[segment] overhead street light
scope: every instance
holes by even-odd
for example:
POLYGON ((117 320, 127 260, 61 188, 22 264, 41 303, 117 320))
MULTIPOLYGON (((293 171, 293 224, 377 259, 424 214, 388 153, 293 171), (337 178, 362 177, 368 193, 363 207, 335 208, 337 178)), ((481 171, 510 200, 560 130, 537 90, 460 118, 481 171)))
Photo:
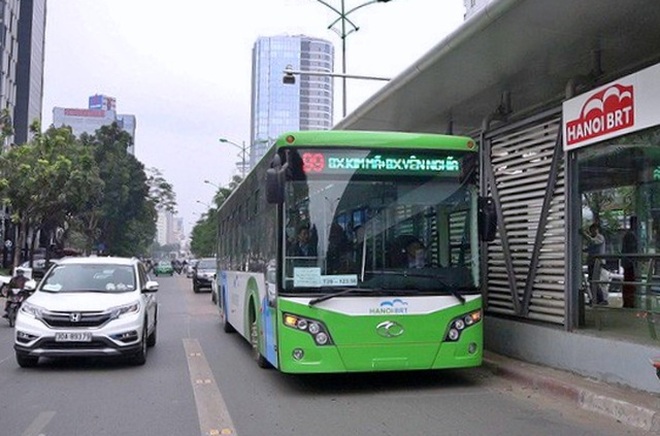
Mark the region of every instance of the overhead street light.
POLYGON ((338 34, 342 42, 342 62, 343 106, 343 117, 346 117, 347 107, 346 76, 346 37, 350 34, 359 30, 359 27, 351 20, 347 17, 352 13, 362 8, 375 3, 386 3, 392 0, 371 0, 350 9, 346 12, 345 5, 345 0, 341 0, 339 9, 322 0, 315 0, 335 12, 339 16, 327 28, 338 34), (341 23, 339 29, 334 27, 337 23, 341 23), (347 22, 350 26, 347 30, 347 22))
POLYGON ((205 206, 210 209, 213 207, 207 203, 203 202, 199 200, 195 200, 197 201, 195 202, 205 206))
POLYGON ((388 77, 362 75, 346 74, 308 70, 293 70, 291 65, 288 65, 283 71, 284 75, 283 80, 283 84, 295 84, 295 76, 300 75, 321 76, 338 77, 354 79, 385 81, 389 81, 392 79, 388 77))
POLYGON ((220 186, 216 185, 216 184, 211 182, 208 180, 207 180, 202 181, 206 184, 210 185, 216 188, 216 189, 220 189, 220 186))
POLYGON ((234 146, 241 150, 241 154, 239 155, 241 158, 241 178, 244 180, 247 166, 246 159, 246 153, 248 148, 245 144, 245 141, 243 141, 242 145, 236 143, 225 138, 219 138, 219 142, 229 144, 234 146))

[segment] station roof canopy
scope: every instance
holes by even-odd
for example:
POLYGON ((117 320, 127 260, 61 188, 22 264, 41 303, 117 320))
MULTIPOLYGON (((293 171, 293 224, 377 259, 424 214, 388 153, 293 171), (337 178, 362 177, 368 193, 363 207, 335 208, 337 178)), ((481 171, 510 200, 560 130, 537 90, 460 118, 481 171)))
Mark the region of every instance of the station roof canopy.
POLYGON ((513 117, 535 108, 556 106, 566 98, 566 91, 571 80, 583 86, 576 88, 578 93, 613 80, 620 76, 660 61, 660 3, 656 0, 493 0, 417 61, 393 79, 353 112, 336 125, 334 129, 385 130, 471 134, 481 129, 484 118, 495 110, 507 94, 510 99, 513 117), (591 80, 576 80, 581 76, 591 80))

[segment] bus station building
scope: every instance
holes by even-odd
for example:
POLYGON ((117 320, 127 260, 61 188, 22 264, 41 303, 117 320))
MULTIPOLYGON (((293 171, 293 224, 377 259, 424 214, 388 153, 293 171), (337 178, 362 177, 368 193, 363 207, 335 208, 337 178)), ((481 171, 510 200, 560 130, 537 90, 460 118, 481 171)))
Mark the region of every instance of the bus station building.
POLYGON ((486 348, 500 354, 569 371, 598 380, 660 394, 660 383, 651 362, 660 358, 660 144, 660 7, 655 0, 493 0, 334 127, 338 129, 426 132, 472 136, 480 145, 480 181, 482 194, 491 196, 498 210, 498 237, 483 249, 482 282, 484 300, 486 348), (596 222, 605 239, 604 250, 594 257, 585 257, 587 227, 596 222))

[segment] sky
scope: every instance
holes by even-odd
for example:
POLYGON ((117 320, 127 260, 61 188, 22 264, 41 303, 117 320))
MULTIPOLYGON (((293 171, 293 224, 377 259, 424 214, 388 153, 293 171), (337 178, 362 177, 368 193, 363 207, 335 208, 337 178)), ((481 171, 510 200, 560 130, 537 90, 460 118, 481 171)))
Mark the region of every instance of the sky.
MULTIPOLYGON (((330 40, 335 46, 335 70, 341 72, 341 38, 327 27, 340 15, 317 0, 48 0, 45 51, 43 126, 52 124, 52 107, 86 108, 91 95, 102 94, 117 98, 117 113, 136 115, 135 156, 148 168, 157 168, 172 186, 176 195, 178 215, 183 218, 185 233, 189 232, 211 203, 218 186, 226 186, 234 175, 239 174, 240 148, 218 141, 225 138, 238 144, 249 143, 250 131, 251 58, 253 46, 259 36, 303 35, 330 40)), ((394 78, 462 25, 465 11, 462 0, 392 0, 386 3, 369 4, 347 16, 360 28, 346 37, 347 74, 394 78)), ((349 80, 347 86, 348 115, 382 87, 385 81, 349 80)), ((342 79, 335 79, 335 124, 342 119, 342 79)), ((346 11, 364 4, 364 0, 323 0, 339 10, 343 1, 346 11)))

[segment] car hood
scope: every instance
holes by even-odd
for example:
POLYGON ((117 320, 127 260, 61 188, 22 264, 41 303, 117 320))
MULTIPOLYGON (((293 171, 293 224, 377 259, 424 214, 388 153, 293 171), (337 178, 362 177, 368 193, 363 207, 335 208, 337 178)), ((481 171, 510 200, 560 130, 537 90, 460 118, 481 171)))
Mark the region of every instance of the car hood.
POLYGON ((39 291, 31 295, 28 300, 31 303, 41 307, 50 311, 102 311, 119 306, 132 303, 139 299, 140 294, 136 291, 121 293, 78 292, 68 293, 52 293, 39 291))

